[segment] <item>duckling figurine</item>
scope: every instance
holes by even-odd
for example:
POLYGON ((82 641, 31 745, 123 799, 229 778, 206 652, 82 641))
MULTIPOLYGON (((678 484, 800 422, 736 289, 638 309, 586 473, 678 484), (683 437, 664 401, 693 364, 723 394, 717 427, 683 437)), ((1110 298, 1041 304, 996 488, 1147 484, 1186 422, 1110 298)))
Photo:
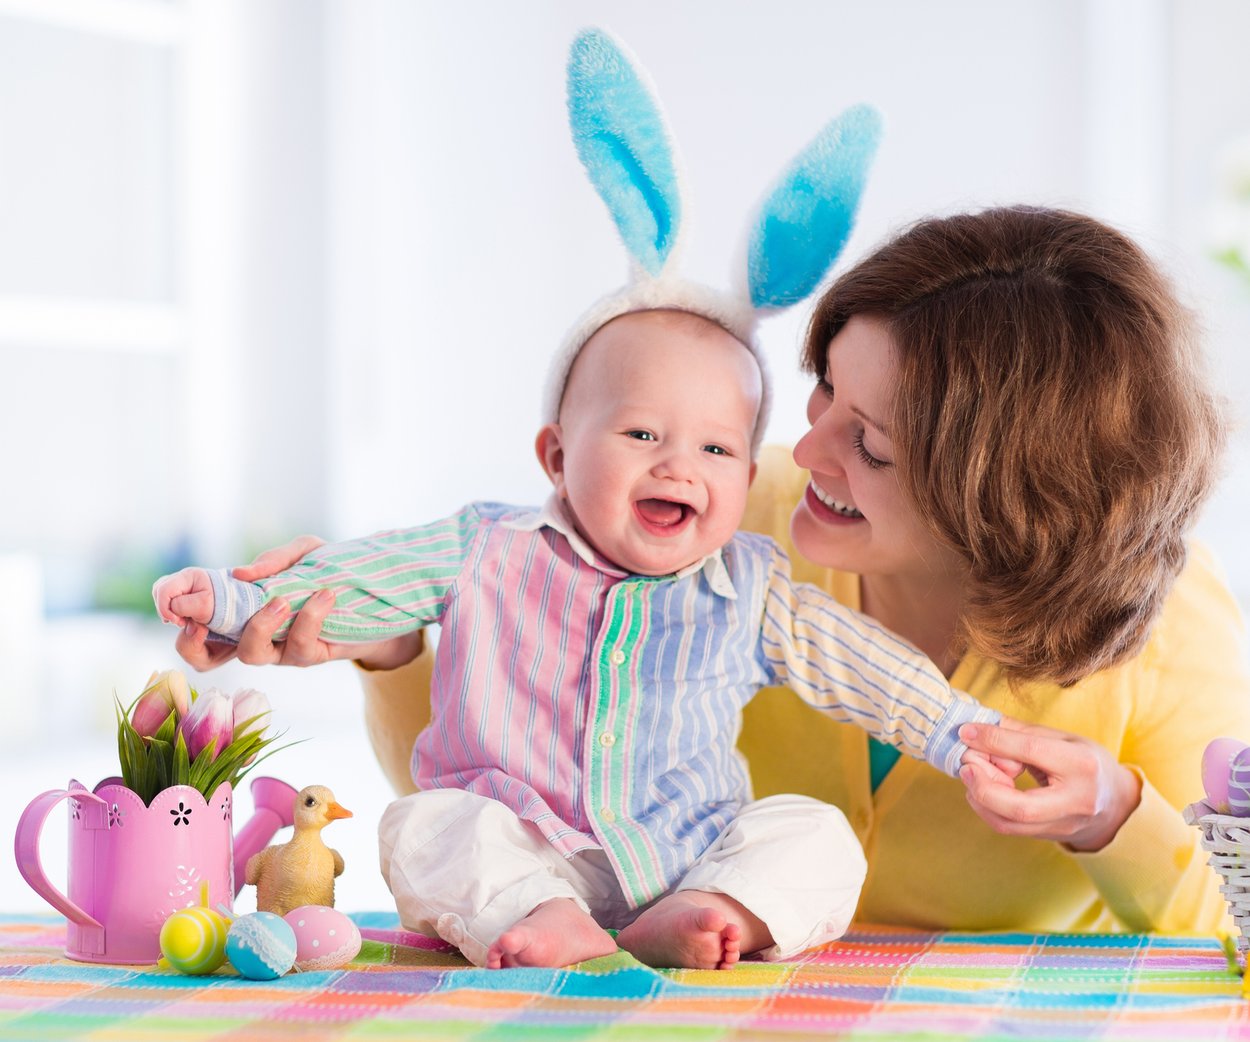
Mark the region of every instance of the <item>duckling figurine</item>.
POLYGON ((294 834, 287 843, 268 847, 249 858, 246 864, 245 882, 257 886, 257 909, 282 916, 292 909, 309 904, 334 906, 334 879, 344 871, 344 861, 338 852, 325 846, 320 831, 332 820, 351 817, 353 813, 337 803, 331 790, 324 786, 314 785, 300 790, 293 805, 294 834))

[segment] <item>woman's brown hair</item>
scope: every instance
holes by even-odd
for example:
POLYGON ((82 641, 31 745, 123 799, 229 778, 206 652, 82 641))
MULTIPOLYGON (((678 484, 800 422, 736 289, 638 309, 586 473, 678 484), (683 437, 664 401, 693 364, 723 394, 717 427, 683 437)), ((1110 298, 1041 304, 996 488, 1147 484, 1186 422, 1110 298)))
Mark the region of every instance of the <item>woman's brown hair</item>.
POLYGON ((808 328, 804 368, 822 375, 831 338, 857 313, 882 318, 896 346, 899 376, 891 435, 901 487, 937 536, 964 556, 970 568, 960 636, 965 648, 997 661, 1009 677, 1069 684, 1138 652, 1186 557, 1183 536, 1212 485, 1225 435, 1221 411, 1200 374, 1190 318, 1157 266, 1128 237, 1086 216, 1055 210, 1017 207, 922 221, 900 234, 834 282, 819 302, 808 328))

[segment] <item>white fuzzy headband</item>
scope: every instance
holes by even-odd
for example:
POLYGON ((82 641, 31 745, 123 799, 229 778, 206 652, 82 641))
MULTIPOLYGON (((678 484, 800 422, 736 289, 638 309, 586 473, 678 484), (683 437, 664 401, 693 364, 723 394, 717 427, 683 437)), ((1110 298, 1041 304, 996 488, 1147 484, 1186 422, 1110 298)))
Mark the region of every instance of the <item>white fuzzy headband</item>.
POLYGON ((543 423, 554 423, 572 365, 585 342, 606 323, 627 313, 657 309, 686 310, 715 322, 746 345, 760 365, 763 393, 752 444, 754 455, 766 428, 772 387, 756 334, 759 315, 793 306, 813 292, 846 244, 880 134, 880 118, 870 106, 853 106, 831 121, 783 172, 750 221, 746 255, 729 293, 684 279, 676 270, 677 248, 683 230, 681 186, 672 138, 646 74, 620 43, 600 29, 586 29, 572 43, 567 70, 568 109, 573 142, 592 183, 612 217, 631 260, 630 280, 624 287, 600 300, 576 322, 551 363, 544 394, 543 423))

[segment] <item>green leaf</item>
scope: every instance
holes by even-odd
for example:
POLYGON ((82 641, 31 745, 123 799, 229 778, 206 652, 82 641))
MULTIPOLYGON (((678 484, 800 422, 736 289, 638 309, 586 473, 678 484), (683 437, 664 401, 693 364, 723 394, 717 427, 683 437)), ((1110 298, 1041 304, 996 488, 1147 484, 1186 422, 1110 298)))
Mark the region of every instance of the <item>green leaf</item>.
MULTIPOLYGON (((271 715, 271 711, 266 711, 240 722, 234 726, 233 735, 236 742, 242 734, 246 733, 251 726, 265 717, 271 715)), ((264 728, 262 727, 255 732, 263 737, 264 728)))
POLYGON ((177 724, 177 715, 176 710, 171 709, 170 713, 159 728, 153 737, 167 743, 172 743, 175 736, 177 724))
POLYGON ((171 778, 171 784, 191 784, 191 774, 189 758, 189 754, 183 734, 179 732, 173 746, 171 778))
POLYGON ((147 744, 147 761, 150 767, 151 775, 152 797, 165 788, 177 783, 173 780, 171 747, 170 743, 154 737, 147 744))
POLYGON ((133 790, 133 772, 128 751, 125 716, 120 702, 114 692, 115 711, 117 718, 117 736, 119 764, 123 781, 127 786, 133 790))
POLYGON ((215 753, 217 739, 213 738, 198 754, 190 766, 190 778, 189 783, 201 792, 207 800, 212 791, 208 786, 214 771, 213 760, 215 753))
POLYGON ((138 794, 145 803, 149 803, 153 794, 148 779, 149 768, 147 751, 142 739, 127 721, 123 726, 122 734, 126 748, 123 779, 129 787, 138 794))

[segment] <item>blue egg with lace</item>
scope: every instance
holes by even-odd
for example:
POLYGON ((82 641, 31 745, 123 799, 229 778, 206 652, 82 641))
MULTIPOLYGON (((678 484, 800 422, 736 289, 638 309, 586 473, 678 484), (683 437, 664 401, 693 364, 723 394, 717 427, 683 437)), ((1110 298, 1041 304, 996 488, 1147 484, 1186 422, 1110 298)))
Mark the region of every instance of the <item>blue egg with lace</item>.
POLYGON ((295 932, 281 916, 267 912, 257 912, 237 917, 230 927, 226 941, 226 955, 230 963, 241 976, 254 980, 273 980, 287 973, 295 963, 297 948, 295 932))

